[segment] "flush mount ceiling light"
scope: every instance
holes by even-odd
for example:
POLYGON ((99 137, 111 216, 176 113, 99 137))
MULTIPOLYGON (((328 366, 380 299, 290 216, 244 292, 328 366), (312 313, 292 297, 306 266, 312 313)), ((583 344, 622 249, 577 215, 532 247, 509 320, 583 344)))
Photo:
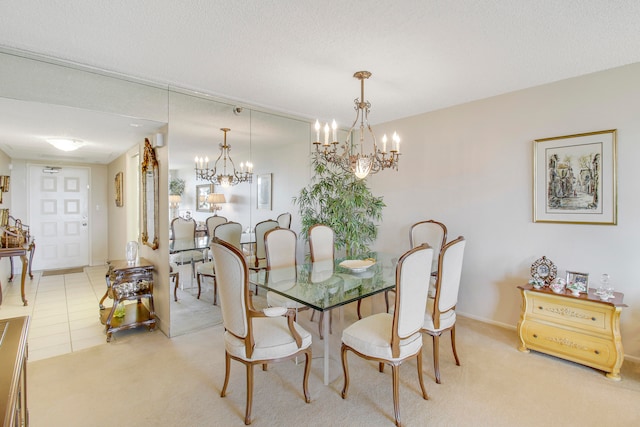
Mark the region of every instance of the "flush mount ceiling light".
POLYGON ((67 152, 76 150, 84 145, 84 141, 66 138, 50 138, 45 140, 59 150, 67 152))

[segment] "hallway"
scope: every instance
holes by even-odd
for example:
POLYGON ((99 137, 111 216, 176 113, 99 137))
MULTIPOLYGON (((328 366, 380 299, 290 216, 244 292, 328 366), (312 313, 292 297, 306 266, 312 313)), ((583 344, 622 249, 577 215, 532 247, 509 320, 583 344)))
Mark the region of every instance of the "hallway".
MULTIPOLYGON (((42 271, 34 272, 34 280, 25 279, 25 293, 29 305, 24 307, 21 300, 19 275, 11 284, 3 280, 4 299, 0 309, 0 319, 27 315, 31 316, 28 340, 30 362, 68 353, 99 345, 106 344, 104 326, 100 323, 98 303, 106 289, 105 278, 106 266, 101 266, 85 267, 84 273, 77 273, 42 277, 42 271)), ((109 305, 110 299, 104 302, 109 305)))

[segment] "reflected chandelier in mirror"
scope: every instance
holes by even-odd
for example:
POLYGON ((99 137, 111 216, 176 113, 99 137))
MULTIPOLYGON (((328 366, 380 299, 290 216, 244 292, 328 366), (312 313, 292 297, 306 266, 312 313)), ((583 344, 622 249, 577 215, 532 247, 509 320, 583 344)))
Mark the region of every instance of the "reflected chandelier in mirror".
POLYGON ((216 160, 213 169, 209 168, 209 158, 195 157, 195 164, 196 179, 205 180, 209 181, 213 184, 221 185, 223 187, 229 187, 244 182, 252 183, 253 168, 253 164, 249 162, 244 163, 240 163, 240 171, 236 170, 235 165, 229 154, 231 148, 227 143, 227 133, 231 130, 228 128, 220 128, 224 133, 224 141, 220 145, 220 154, 216 160), (227 160, 230 164, 232 171, 227 172, 227 160), (219 169, 218 164, 222 159, 222 168, 219 169))

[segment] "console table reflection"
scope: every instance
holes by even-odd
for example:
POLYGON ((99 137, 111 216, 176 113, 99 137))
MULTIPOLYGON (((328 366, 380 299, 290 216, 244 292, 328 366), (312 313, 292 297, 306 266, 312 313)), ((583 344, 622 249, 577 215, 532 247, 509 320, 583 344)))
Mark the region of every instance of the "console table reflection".
POLYGON ((107 289, 99 304, 101 321, 105 326, 105 331, 107 335, 107 342, 110 342, 113 333, 122 330, 143 326, 147 326, 150 331, 154 330, 156 324, 153 294, 153 273, 154 265, 143 257, 131 265, 125 260, 110 261, 108 270, 105 277, 107 289), (114 301, 110 310, 106 310, 103 302, 108 296, 114 301), (117 317, 116 312, 120 304, 124 305, 124 313, 117 317), (143 297, 148 300, 148 309, 142 301, 143 297), (124 304, 125 301, 137 301, 132 304, 124 304))
POLYGON ((623 303, 623 294, 615 291, 613 299, 601 300, 595 293, 595 289, 588 289, 588 293, 574 296, 568 291, 558 294, 547 288, 535 289, 530 285, 518 286, 522 295, 522 308, 520 320, 518 324, 518 334, 520 341, 519 350, 523 352, 538 351, 607 372, 606 376, 613 380, 620 380, 620 368, 624 359, 620 328, 620 316, 622 308, 627 306, 623 303))

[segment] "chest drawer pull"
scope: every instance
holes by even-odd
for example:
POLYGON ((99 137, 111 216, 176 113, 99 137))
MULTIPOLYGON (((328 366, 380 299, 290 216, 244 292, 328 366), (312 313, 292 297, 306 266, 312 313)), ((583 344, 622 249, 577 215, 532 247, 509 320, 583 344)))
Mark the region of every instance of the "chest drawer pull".
POLYGON ((533 336, 534 338, 538 338, 537 334, 533 334, 533 336))

